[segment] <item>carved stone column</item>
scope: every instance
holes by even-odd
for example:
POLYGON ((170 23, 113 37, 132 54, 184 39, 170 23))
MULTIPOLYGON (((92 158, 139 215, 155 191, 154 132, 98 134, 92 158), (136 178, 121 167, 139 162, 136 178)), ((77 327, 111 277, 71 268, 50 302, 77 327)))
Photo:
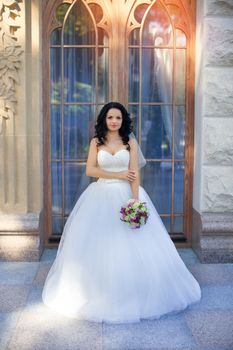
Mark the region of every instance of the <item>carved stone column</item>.
POLYGON ((1 125, 0 144, 1 149, 0 158, 0 260, 39 260, 43 241, 40 235, 39 219, 41 215, 42 201, 42 125, 41 102, 41 51, 40 0, 24 1, 19 0, 13 1, 4 1, 0 2, 0 86, 0 121, 1 125))
POLYGON ((193 202, 194 211, 193 216, 193 247, 203 262, 233 262, 233 89, 233 52, 232 48, 233 32, 233 10, 232 1, 208 0, 204 1, 198 0, 197 3, 196 78, 195 132, 195 152, 193 202))

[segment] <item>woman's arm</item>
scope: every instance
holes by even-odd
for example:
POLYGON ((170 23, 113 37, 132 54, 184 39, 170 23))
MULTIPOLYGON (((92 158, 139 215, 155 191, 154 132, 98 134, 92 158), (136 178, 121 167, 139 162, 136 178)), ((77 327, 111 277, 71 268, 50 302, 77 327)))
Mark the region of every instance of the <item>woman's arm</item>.
POLYGON ((86 169, 86 175, 92 177, 98 178, 115 179, 125 179, 129 181, 131 181, 135 179, 135 175, 132 171, 112 172, 106 171, 97 167, 97 148, 96 139, 93 138, 90 143, 89 151, 87 160, 86 169))
POLYGON ((132 192, 132 199, 140 200, 139 199, 139 194, 140 176, 138 164, 138 157, 137 142, 133 139, 132 138, 129 142, 131 148, 130 151, 130 157, 129 170, 135 171, 136 175, 136 179, 134 180, 130 183, 132 192))

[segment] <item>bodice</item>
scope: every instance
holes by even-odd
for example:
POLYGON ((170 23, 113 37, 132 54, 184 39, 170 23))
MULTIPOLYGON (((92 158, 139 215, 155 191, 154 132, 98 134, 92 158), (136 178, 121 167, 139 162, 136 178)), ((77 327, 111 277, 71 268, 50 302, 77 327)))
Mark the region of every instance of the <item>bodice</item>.
MULTIPOLYGON (((107 171, 116 172, 124 171, 128 170, 130 156, 129 158, 129 151, 125 149, 121 149, 118 151, 113 155, 109 152, 102 149, 98 151, 97 158, 98 166, 102 169, 107 171)), ((113 179, 109 179, 99 178, 98 181, 112 182, 119 181, 124 181, 125 183, 125 180, 113 179)))

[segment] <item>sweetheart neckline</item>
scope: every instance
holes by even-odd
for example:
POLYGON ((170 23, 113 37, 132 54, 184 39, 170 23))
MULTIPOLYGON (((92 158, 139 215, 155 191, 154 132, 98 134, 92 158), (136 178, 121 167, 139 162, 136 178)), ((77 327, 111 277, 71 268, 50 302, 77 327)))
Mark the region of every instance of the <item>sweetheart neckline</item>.
POLYGON ((118 150, 116 153, 112 154, 109 152, 103 149, 99 150, 98 153, 101 151, 103 151, 107 153, 111 156, 113 157, 118 153, 122 151, 125 151, 130 152, 128 150, 123 148, 123 149, 118 150))

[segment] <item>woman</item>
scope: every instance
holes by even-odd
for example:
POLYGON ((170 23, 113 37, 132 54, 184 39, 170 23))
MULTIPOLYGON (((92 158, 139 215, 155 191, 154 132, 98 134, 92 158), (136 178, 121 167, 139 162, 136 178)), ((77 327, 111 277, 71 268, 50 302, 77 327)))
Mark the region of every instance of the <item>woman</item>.
POLYGON ((131 131, 131 120, 124 106, 116 102, 110 102, 103 107, 97 119, 96 134, 90 143, 85 175, 99 179, 90 184, 78 199, 66 223, 58 249, 56 258, 45 281, 42 297, 45 304, 57 312, 67 316, 101 322, 137 322, 144 318, 158 318, 165 314, 182 310, 201 299, 201 292, 199 284, 186 267, 179 255, 154 206, 147 193, 139 184, 138 142, 133 138, 129 138, 131 131), (120 209, 129 199, 145 201, 149 210, 149 217, 147 223, 138 229, 134 230, 120 220, 120 209))

